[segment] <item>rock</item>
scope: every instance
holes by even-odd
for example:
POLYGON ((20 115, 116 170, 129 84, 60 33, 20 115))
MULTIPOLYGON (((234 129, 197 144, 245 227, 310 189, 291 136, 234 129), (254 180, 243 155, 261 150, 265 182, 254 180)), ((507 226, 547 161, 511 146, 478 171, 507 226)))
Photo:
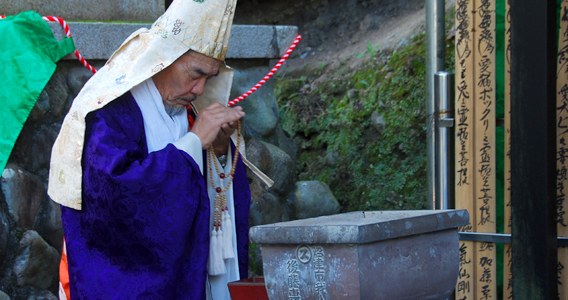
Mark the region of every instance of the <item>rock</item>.
MULTIPOLYGON (((6 253, 6 247, 8 243, 9 237, 10 224, 9 224, 7 215, 6 214, 1 208, 0 211, 0 265, 1 265, 5 257, 6 253)), ((0 300, 2 299, 0 296, 0 300)))
POLYGON ((0 181, 3 192, 5 196, 5 200, 8 205, 9 212, 16 223, 21 227, 31 228, 34 224, 34 220, 37 213, 43 200, 46 196, 46 192, 44 187, 35 176, 20 168, 10 163, 4 170, 0 181))
POLYGON ((349 99, 356 99, 356 98, 358 95, 358 90, 354 89, 351 89, 347 91, 347 95, 349 99))
POLYGON ((309 94, 312 89, 310 84, 304 84, 304 86, 299 90, 304 94, 309 94))
POLYGON ((379 114, 376 110, 372 112, 371 117, 371 125, 380 133, 378 134, 382 134, 383 130, 384 130, 385 126, 384 116, 381 114, 379 114))
POLYGON ((36 292, 28 297, 27 300, 58 300, 58 299, 55 295, 50 292, 46 290, 42 290, 44 291, 40 291, 36 292))
POLYGON ((60 253, 62 248, 63 232, 61 217, 61 211, 60 206, 48 197, 46 197, 42 203, 38 212, 35 217, 33 229, 37 231, 46 242, 60 253))
POLYGON ((359 24, 359 30, 362 31, 366 31, 372 29, 377 29, 378 27, 379 22, 379 17, 375 15, 371 14, 367 14, 364 18, 359 24))
POLYGON ((247 170, 247 176, 249 183, 251 194, 252 201, 259 201, 268 190, 269 188, 265 182, 263 181, 258 177, 248 168, 246 168, 247 170))
POLYGON ((288 136, 284 131, 281 124, 278 125, 274 132, 270 138, 266 139, 266 141, 276 146, 285 152, 291 157, 293 161, 296 161, 296 154, 297 152, 296 145, 293 139, 288 136))
MULTIPOLYGON (((266 139, 272 135, 279 122, 279 112, 276 98, 273 93, 273 81, 268 81, 263 87, 240 103, 239 104, 247 114, 243 120, 243 130, 245 138, 261 138, 266 139)), ((265 66, 235 62, 232 66, 235 68, 235 72, 232 91, 229 99, 234 99, 242 94, 257 83, 259 78, 263 78, 270 69, 265 66)))
POLYGON ((50 158, 51 156, 51 151, 54 143, 60 130, 61 124, 53 124, 51 125, 45 125, 40 127, 34 134, 32 141, 33 143, 31 148, 31 152, 27 152, 29 156, 33 157, 33 159, 29 161, 29 171, 34 173, 38 173, 42 169, 49 169, 50 158))
POLYGON ((408 39, 405 37, 400 40, 400 41, 395 47, 396 50, 399 51, 405 48, 409 43, 408 39))
POLYGON ((16 278, 16 286, 32 286, 41 289, 48 289, 58 277, 58 269, 60 256, 56 249, 50 246, 42 239, 38 233, 32 230, 28 230, 23 235, 19 243, 19 247, 13 269, 13 273, 16 278))
POLYGON ((270 192, 266 192, 258 201, 255 200, 251 201, 249 223, 250 226, 262 225, 286 221, 289 221, 289 212, 288 208, 286 204, 282 203, 278 196, 270 192))
MULTIPOLYGON (((8 254, 7 250, 7 246, 10 238, 11 222, 9 214, 9 210, 6 202, 5 197, 1 189, 0 190, 0 266, 2 264, 7 254, 8 254)), ((0 274, 2 274, 1 270, 0 274)))
POLYGON ((337 164, 339 156, 339 152, 334 150, 329 150, 326 155, 324 159, 326 165, 330 166, 334 166, 337 164))
MULTIPOLYGON (((362 142, 366 144, 375 143, 381 139, 382 135, 380 132, 378 132, 376 128, 372 126, 370 126, 364 130, 362 138, 362 142)), ((329 185, 333 185, 334 184, 332 180, 331 181, 330 176, 327 177, 327 183, 328 181, 329 185)), ((367 155, 363 155, 364 160, 367 164, 368 162, 368 157, 367 155)))
POLYGON ((75 98, 83 87, 86 82, 93 76, 93 73, 81 66, 70 68, 70 69, 67 75, 67 83, 69 87, 70 93, 73 98, 75 98))
POLYGON ((37 125, 30 122, 26 122, 23 127, 19 135, 13 148, 9 158, 8 163, 12 162, 17 164, 25 169, 29 169, 28 165, 30 164, 33 159, 29 154, 29 152, 32 147, 34 142, 33 139, 34 133, 35 135, 37 125))
POLYGON ((250 139, 246 146, 247 159, 273 180, 274 184, 270 190, 281 195, 285 195, 293 187, 294 177, 294 165, 291 157, 286 152, 271 144, 254 139, 250 139))
POLYGON ((50 109, 49 96, 46 90, 44 89, 41 93, 39 98, 33 108, 28 118, 29 121, 35 122, 41 119, 46 113, 50 109))
POLYGON ((45 88, 46 91, 49 96, 49 104, 51 108, 50 115, 56 118, 63 116, 67 112, 68 106, 68 101, 69 91, 67 85, 65 72, 55 72, 52 76, 45 88))
POLYGON ((296 189, 293 195, 294 199, 293 202, 295 210, 295 215, 296 219, 302 219, 335 214, 340 213, 340 206, 338 202, 327 185, 320 181, 300 181, 296 183, 296 189))
POLYGON ((44 291, 38 291, 34 293, 27 298, 27 300, 58 300, 58 298, 50 292, 46 290, 42 290, 44 291))
POLYGON ((0 300, 11 300, 11 298, 6 294, 2 291, 0 289, 0 300))

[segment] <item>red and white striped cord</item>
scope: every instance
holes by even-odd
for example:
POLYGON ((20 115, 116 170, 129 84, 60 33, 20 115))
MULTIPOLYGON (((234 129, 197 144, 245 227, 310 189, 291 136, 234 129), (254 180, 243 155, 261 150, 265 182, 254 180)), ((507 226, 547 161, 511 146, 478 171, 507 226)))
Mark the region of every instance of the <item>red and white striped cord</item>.
MULTIPOLYGON (((53 16, 45 16, 41 18, 47 22, 56 22, 60 24, 63 28, 67 37, 71 37, 71 33, 68 24, 61 18, 53 16)), ((91 66, 78 51, 79 50, 75 50, 74 53, 75 55, 83 65, 93 73, 96 73, 96 69, 91 66)), ((0 19, 3 19, 7 16, 1 15, 0 14, 0 19)))
MULTIPOLYGON (((60 24, 63 28, 67 37, 71 37, 71 33, 68 24, 61 18, 53 16, 44 16, 43 19, 48 22, 56 22, 60 24)), ((77 50, 76 51, 75 49, 74 54, 81 63, 88 69, 93 73, 97 73, 96 72, 95 68, 92 67, 77 50)))
POLYGON ((301 39, 301 35, 298 35, 292 44, 283 56, 269 73, 254 86, 245 93, 231 101, 228 104, 229 107, 243 100, 249 96, 257 90, 272 77, 275 73, 282 65, 294 50, 301 39))

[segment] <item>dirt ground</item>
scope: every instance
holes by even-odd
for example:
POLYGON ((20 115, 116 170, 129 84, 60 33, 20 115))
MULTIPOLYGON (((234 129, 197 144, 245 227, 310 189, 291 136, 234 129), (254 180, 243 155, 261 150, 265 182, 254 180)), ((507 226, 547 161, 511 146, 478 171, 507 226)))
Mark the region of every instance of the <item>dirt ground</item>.
MULTIPOLYGON (((330 75, 336 71, 340 64, 349 68, 355 69, 361 64, 368 61, 368 58, 357 58, 357 54, 366 53, 368 43, 372 44, 375 49, 378 45, 382 51, 398 50, 411 40, 413 36, 425 31, 425 0, 348 0, 344 1, 336 0, 290 0, 284 1, 262 0, 241 0, 238 4, 234 24, 277 25, 296 25, 303 38, 295 52, 283 68, 280 75, 287 73, 295 73, 303 68, 313 69, 318 68, 323 68, 321 75, 330 75)), ((448 1, 447 8, 453 7, 453 1, 448 1)))

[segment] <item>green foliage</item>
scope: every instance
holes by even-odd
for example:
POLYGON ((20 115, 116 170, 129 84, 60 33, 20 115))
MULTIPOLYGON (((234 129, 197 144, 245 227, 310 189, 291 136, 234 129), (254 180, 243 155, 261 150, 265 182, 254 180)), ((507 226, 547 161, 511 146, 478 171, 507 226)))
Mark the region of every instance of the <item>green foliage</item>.
MULTIPOLYGON (((298 150, 297 173, 299 180, 320 180, 328 184, 345 211, 365 210, 418 209, 425 208, 427 192, 426 173, 427 163, 426 159, 425 74, 426 70, 425 51, 425 35, 419 35, 404 49, 389 56, 383 53, 377 53, 378 48, 368 44, 367 53, 370 57, 369 65, 340 79, 335 79, 317 83, 310 77, 278 79, 275 85, 276 96, 279 100, 281 121, 284 129, 295 140, 298 150)), ((448 46, 449 59, 453 60, 453 43, 448 46)))
POLYGON ((251 270, 256 274, 262 274, 262 266, 259 266, 257 263, 255 248, 256 248, 257 244, 253 243, 250 243, 249 246, 249 253, 251 257, 251 260, 249 261, 250 265, 250 270, 251 270))
POLYGON ((374 49, 372 43, 368 42, 367 45, 367 52, 365 53, 361 53, 356 56, 356 58, 360 58, 364 56, 365 54, 369 54, 371 58, 374 58, 376 54, 376 52, 380 49, 380 45, 377 45, 374 49))

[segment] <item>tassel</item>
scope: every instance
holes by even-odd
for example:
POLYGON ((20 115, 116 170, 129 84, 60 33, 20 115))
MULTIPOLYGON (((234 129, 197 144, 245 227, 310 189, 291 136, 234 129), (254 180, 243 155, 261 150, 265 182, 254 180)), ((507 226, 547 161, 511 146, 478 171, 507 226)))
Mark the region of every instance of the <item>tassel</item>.
POLYGON ((217 247, 214 249, 215 253, 215 257, 216 269, 218 270, 217 275, 221 275, 226 273, 226 269, 222 254, 223 240, 223 231, 219 227, 217 234, 218 232, 217 239, 217 247))
POLYGON ((235 257, 233 249, 232 238, 232 224, 230 216, 228 212, 228 208, 223 212, 223 216, 222 227, 225 231, 223 237, 223 258, 226 259, 234 258, 235 257))
POLYGON ((223 239, 224 233, 222 229, 222 214, 219 218, 221 222, 219 222, 219 226, 217 232, 217 246, 215 250, 216 261, 218 264, 222 264, 224 268, 223 251, 223 239))
POLYGON ((215 229, 213 229, 211 233, 210 244, 209 256, 208 271, 209 274, 212 274, 214 269, 214 262, 213 264, 214 258, 214 250, 216 246, 217 239, 216 238, 217 234, 215 229))
POLYGON ((222 258, 221 247, 222 230, 217 230, 219 231, 213 230, 211 238, 210 250, 209 267, 208 269, 209 275, 213 275, 213 276, 225 274, 226 270, 224 262, 222 258))

